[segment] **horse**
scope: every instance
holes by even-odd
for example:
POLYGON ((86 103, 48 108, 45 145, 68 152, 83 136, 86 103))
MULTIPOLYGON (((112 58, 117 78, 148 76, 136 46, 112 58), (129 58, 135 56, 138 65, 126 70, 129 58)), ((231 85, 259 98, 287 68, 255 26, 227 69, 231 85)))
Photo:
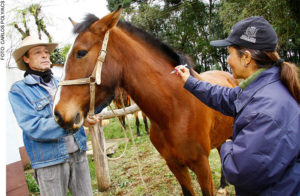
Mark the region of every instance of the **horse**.
MULTIPOLYGON (((148 33, 126 22, 120 20, 122 7, 118 9, 100 19, 90 14, 86 16, 83 22, 75 24, 73 31, 77 35, 67 59, 63 76, 63 81, 70 81, 93 76, 97 69, 99 57, 107 55, 105 59, 101 58, 102 66, 99 78, 100 82, 95 85, 95 91, 86 84, 60 85, 55 97, 53 114, 60 126, 66 129, 78 129, 82 124, 89 111, 89 104, 98 106, 114 93, 115 89, 120 87, 126 90, 131 97, 150 120, 150 140, 160 154, 165 160, 167 165, 177 179, 185 196, 195 195, 188 168, 195 173, 203 195, 214 195, 215 193, 208 157, 211 149, 216 148, 220 149, 221 144, 232 135, 233 118, 224 115, 208 107, 183 88, 184 82, 175 74, 170 74, 176 65, 187 63, 193 75, 199 79, 223 86, 234 87, 237 83, 230 73, 219 71, 211 71, 198 74, 192 70, 192 64, 186 56, 180 53, 148 33)), ((95 81, 95 77, 89 77, 88 81, 95 81)))
MULTIPOLYGON (((134 103, 134 101, 133 101, 125 90, 121 88, 117 88, 119 89, 116 89, 115 94, 113 101, 114 104, 117 109, 120 109, 124 107, 127 107, 134 103)), ((138 112, 134 112, 136 128, 137 128, 137 136, 141 136, 140 131, 139 126, 140 128, 140 123, 139 119, 138 112)), ((145 126, 145 129, 146 133, 149 133, 147 118, 144 112, 142 112, 143 121, 145 126)), ((125 127, 125 116, 120 116, 118 117, 123 127, 125 127)))

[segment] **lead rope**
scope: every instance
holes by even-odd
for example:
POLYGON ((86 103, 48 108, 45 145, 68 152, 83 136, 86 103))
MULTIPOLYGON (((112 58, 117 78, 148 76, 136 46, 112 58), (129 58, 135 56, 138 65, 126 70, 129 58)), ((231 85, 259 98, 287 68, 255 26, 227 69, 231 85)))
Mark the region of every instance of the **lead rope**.
MULTIPOLYGON (((149 192, 148 189, 148 188, 144 180, 141 169, 141 165, 140 163, 138 149, 135 143, 133 135, 133 132, 131 128, 129 119, 128 119, 127 115, 125 115, 126 121, 128 122, 129 128, 130 133, 133 144, 136 154, 136 159, 137 159, 139 175, 144 187, 145 187, 147 193, 149 192)), ((126 132, 126 131, 119 118, 117 118, 119 123, 120 124, 126 139, 127 139, 124 151, 122 153, 119 157, 115 158, 113 158, 107 157, 108 160, 115 161, 123 157, 124 156, 127 149, 128 144, 129 140, 127 135, 126 132)), ((108 106, 111 110, 113 114, 117 117, 117 116, 109 103, 107 103, 108 106)), ((123 111, 126 113, 124 103, 122 99, 121 99, 123 107, 123 111)), ((103 151, 101 147, 100 150, 103 155, 106 155, 106 153, 104 153, 105 149, 105 145, 103 151)), ((121 95, 122 97, 122 94, 121 95)))
MULTIPOLYGON (((128 121, 129 129, 130 133, 133 144, 136 154, 136 159, 137 159, 139 175, 144 187, 145 187, 146 191, 149 192, 148 189, 148 188, 144 180, 141 169, 141 165, 139 160, 139 156, 138 149, 135 143, 133 135, 133 132, 131 128, 129 119, 128 118, 126 114, 125 116, 127 123, 128 121)), ((107 157, 108 161, 109 160, 115 161, 123 157, 124 156, 127 149, 128 143, 129 140, 127 136, 126 131, 119 118, 117 118, 119 123, 120 123, 122 129, 126 138, 127 139, 125 148, 121 155, 120 156, 116 158, 113 158, 107 157)), ((114 115, 117 116, 114 111, 110 105, 109 103, 108 105, 114 115)), ((125 111, 125 107, 122 99, 122 103, 124 112, 127 112, 125 111)), ((104 153, 101 148, 100 149, 102 152, 103 155, 104 153)))
MULTIPOLYGON (((119 157, 113 158, 107 157, 108 161, 109 160, 115 161, 123 157, 124 156, 127 149, 128 144, 129 140, 127 135, 126 132, 125 128, 124 127, 120 121, 120 120, 121 119, 117 118, 120 124, 126 139, 127 139, 126 141, 125 148, 121 155, 119 157)), ((117 116, 112 108, 110 104, 107 104, 111 110, 114 115, 117 116)))
MULTIPOLYGON (((128 121, 129 129, 130 133, 134 148, 136 152, 136 157, 138 165, 139 175, 142 182, 145 188, 147 193, 149 193, 148 188, 143 178, 142 172, 141 170, 141 166, 140 162, 139 157, 138 149, 135 143, 133 135, 133 132, 131 128, 129 119, 128 118, 126 114, 125 116, 127 123, 128 121)), ((125 107, 123 99, 121 99, 121 102, 123 106, 123 110, 125 113, 125 107)), ((123 97, 121 92, 120 89, 119 90, 121 94, 121 97, 123 97)), ((121 124, 120 120, 119 119, 119 121, 120 123, 123 128, 122 122, 121 124)))

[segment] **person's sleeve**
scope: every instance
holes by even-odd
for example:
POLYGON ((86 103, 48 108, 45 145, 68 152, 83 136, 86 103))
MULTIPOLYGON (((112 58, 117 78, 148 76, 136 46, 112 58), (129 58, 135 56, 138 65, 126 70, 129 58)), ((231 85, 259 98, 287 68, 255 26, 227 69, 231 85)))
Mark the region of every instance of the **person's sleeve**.
POLYGON ((224 115, 233 116, 235 111, 234 102, 235 99, 236 101, 237 96, 240 91, 240 87, 232 88, 224 87, 216 85, 211 85, 209 82, 201 81, 191 76, 189 76, 189 77, 185 83, 184 88, 186 89, 199 99, 201 101, 208 106, 224 114, 224 115))
POLYGON ((52 115, 46 118, 41 116, 35 109, 28 99, 24 95, 21 91, 16 89, 9 91, 9 100, 11 104, 14 113, 19 126, 23 130, 26 135, 34 140, 39 141, 50 141, 57 140, 62 137, 68 135, 68 132, 60 127, 59 126, 54 119, 52 115))
POLYGON ((258 114, 252 113, 249 118, 244 120, 251 122, 243 128, 238 134, 234 141, 225 142, 221 147, 221 159, 223 171, 226 178, 230 183, 245 190, 259 190, 279 180, 289 165, 295 157, 297 157, 299 150, 296 146, 296 138, 292 137, 288 134, 283 134, 284 132, 272 118, 265 114, 258 114))

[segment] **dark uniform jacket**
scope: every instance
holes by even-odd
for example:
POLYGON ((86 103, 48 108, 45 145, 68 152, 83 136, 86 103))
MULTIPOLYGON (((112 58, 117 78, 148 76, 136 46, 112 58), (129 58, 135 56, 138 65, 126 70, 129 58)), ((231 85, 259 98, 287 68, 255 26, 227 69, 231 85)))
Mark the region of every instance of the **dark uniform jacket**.
POLYGON ((280 80, 280 69, 277 65, 263 72, 256 78, 243 90, 240 87, 232 88, 221 87, 216 85, 213 86, 206 82, 200 81, 190 76, 185 84, 185 88, 207 105, 227 115, 234 117, 233 136, 233 141, 227 142, 222 145, 221 152, 221 158, 224 175, 229 182, 235 186, 237 195, 286 196, 300 196, 300 109, 299 105, 284 85, 280 80))

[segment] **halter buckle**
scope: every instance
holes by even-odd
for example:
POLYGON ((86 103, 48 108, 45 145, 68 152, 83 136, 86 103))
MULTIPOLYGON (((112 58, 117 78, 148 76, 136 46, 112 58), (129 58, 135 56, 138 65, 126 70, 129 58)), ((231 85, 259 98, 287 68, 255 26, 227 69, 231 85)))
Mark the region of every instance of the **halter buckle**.
POLYGON ((90 84, 91 83, 95 83, 96 82, 96 78, 94 76, 90 76, 89 79, 90 84))

